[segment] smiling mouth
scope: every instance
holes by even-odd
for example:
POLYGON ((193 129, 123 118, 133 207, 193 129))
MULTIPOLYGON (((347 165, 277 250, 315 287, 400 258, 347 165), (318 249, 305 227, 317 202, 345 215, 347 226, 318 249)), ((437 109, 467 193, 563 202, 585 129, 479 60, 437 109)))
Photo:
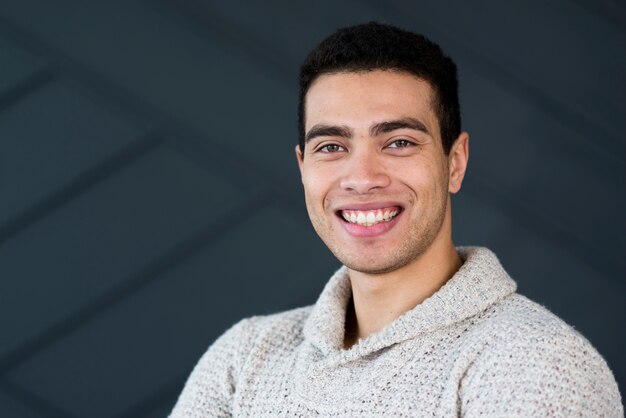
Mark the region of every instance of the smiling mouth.
POLYGON ((367 210, 363 211, 359 210, 342 210, 338 211, 338 215, 350 224, 356 224, 369 227, 378 224, 378 223, 389 222, 397 216, 402 210, 400 207, 391 207, 387 208, 384 208, 372 210, 367 210))

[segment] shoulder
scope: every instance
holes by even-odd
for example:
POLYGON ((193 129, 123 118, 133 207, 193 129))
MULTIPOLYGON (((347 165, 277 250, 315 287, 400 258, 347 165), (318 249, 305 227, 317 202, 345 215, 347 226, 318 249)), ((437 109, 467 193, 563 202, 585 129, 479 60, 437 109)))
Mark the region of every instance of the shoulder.
POLYGON ((518 408, 521 415, 554 415, 567 416, 580 413, 596 415, 621 416, 621 401, 616 382, 606 362, 586 338, 544 307, 518 294, 512 294, 486 312, 477 322, 472 332, 481 341, 482 349, 469 369, 463 383, 463 395, 468 408, 472 407, 477 411, 496 414, 507 413, 517 414, 507 408, 518 408), (485 402, 488 398, 496 403, 485 402))
POLYGON ((214 345, 224 344, 230 346, 238 347, 241 351, 237 353, 239 357, 247 355, 261 344, 265 346, 279 344, 285 346, 294 346, 300 343, 303 338, 302 331, 305 322, 309 315, 312 307, 308 306, 273 314, 253 316, 241 320, 230 328, 220 337, 216 341, 214 345))
POLYGON ((306 307, 271 315, 251 317, 241 320, 227 330, 213 342, 197 363, 186 383, 171 416, 231 416, 232 396, 239 381, 241 371, 245 368, 249 358, 262 358, 273 352, 290 349, 296 346, 300 338, 302 326, 310 311, 310 307, 306 307))
POLYGON ((541 375, 550 374, 559 375, 559 371, 575 370, 580 377, 597 372, 613 381, 613 376, 603 358, 586 338, 571 326, 544 307, 519 294, 512 294, 485 315, 482 325, 485 343, 483 355, 487 358, 508 358, 512 363, 517 363, 527 366, 522 369, 528 371, 542 367, 541 375))
POLYGON ((240 320, 229 328, 214 341, 200 359, 196 368, 209 364, 209 367, 215 367, 217 362, 226 367, 236 375, 248 356, 260 346, 267 348, 268 344, 277 343, 285 345, 297 344, 301 338, 303 324, 310 313, 311 307, 304 307, 269 315, 248 317, 240 320))
POLYGON ((245 327, 247 333, 256 338, 263 338, 280 336, 283 337, 293 336, 295 339, 301 336, 303 327, 311 312, 313 306, 306 306, 274 314, 253 316, 242 320, 240 325, 245 327))
POLYGON ((556 315, 541 305, 521 295, 514 293, 505 298, 486 311, 477 322, 478 326, 475 331, 487 333, 495 342, 503 344, 518 344, 531 343, 540 346, 542 342, 562 344, 568 342, 585 345, 589 343, 581 334, 556 315))
POLYGON ((489 337, 488 345, 492 346, 486 352, 498 353, 502 350, 520 355, 546 360, 549 353, 557 353, 561 355, 567 355, 573 358, 592 359, 606 365, 604 360, 587 339, 575 329, 545 307, 521 295, 516 293, 505 298, 485 314, 482 323, 483 330, 489 337))

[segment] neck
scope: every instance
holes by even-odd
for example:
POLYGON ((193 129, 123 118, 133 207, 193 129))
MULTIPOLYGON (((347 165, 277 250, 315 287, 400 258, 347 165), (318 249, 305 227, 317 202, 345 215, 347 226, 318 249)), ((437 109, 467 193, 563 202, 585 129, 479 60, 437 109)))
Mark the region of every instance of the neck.
POLYGON ((461 266, 462 262, 450 238, 447 243, 440 243, 434 242, 429 249, 406 266, 388 273, 375 275, 349 270, 352 289, 352 298, 347 308, 346 315, 346 329, 344 347, 348 348, 361 339, 380 330, 406 312, 422 302, 432 295, 452 277, 461 266))

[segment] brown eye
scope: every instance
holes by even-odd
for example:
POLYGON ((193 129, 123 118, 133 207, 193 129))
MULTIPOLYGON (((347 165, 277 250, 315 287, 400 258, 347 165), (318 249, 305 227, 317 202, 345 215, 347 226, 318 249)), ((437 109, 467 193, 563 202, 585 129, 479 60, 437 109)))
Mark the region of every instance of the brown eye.
POLYGON ((412 146, 410 145, 414 145, 409 141, 404 139, 399 139, 394 141, 388 146, 391 148, 406 148, 412 146))
POLYGON ((342 147, 336 144, 329 144, 320 148, 319 151, 327 153, 333 153, 342 151, 343 149, 342 147))

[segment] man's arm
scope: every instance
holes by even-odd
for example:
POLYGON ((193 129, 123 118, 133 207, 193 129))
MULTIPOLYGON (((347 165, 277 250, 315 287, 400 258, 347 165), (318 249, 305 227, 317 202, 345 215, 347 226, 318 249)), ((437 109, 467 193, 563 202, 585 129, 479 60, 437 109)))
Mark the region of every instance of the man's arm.
POLYGON ((170 416, 172 418, 207 417, 228 417, 232 415, 232 400, 236 386, 238 373, 240 369, 241 349, 246 346, 243 341, 248 320, 243 320, 232 327, 213 343, 199 361, 193 370, 170 416))
POLYGON ((488 416, 527 417, 541 416, 546 417, 623 417, 624 413, 617 384, 607 364, 587 340, 572 330, 556 335, 531 334, 505 343, 497 342, 469 368, 460 388, 460 412, 463 417, 488 416))

